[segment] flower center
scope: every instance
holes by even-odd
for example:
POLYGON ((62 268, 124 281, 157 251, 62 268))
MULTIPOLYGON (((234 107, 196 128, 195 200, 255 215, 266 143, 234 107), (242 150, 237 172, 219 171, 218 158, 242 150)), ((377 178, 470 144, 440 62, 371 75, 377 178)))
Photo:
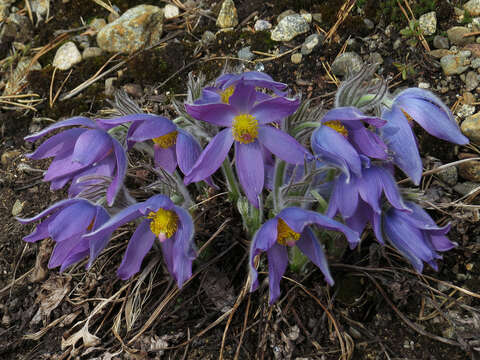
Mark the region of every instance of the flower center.
POLYGON ((222 103, 229 104, 229 100, 232 95, 233 94, 235 89, 233 85, 232 85, 220 93, 222 103))
POLYGON ((279 218, 278 220, 277 227, 277 242, 282 245, 287 246, 294 246, 296 242, 300 239, 300 234, 292 230, 283 220, 279 218))
POLYGON ((242 114, 235 117, 233 121, 232 131, 234 139, 239 142, 244 144, 253 143, 258 136, 258 122, 255 117, 249 114, 242 114))
POLYGON ((178 228, 178 218, 177 214, 173 211, 167 210, 161 208, 155 212, 150 212, 147 218, 152 220, 150 223, 150 228, 153 234, 154 234, 159 238, 160 242, 162 242, 169 238, 171 238, 178 228))
POLYGON ((163 148, 168 148, 176 144, 177 137, 178 133, 178 131, 174 131, 159 137, 153 138, 153 142, 163 148))
POLYGON ((349 136, 348 135, 348 132, 346 128, 344 127, 340 121, 328 121, 323 124, 331 128, 339 133, 345 137, 349 136))

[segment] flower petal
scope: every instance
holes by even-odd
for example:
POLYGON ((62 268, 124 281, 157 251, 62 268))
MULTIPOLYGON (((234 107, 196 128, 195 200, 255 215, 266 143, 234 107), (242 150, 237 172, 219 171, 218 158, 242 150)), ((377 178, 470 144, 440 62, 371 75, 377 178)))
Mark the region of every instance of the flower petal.
POLYGON ((176 155, 179 167, 183 174, 189 173, 195 163, 200 155, 202 150, 200 145, 194 137, 185 131, 180 130, 177 136, 176 149, 176 155))
POLYGON ((130 114, 107 119, 101 118, 96 118, 95 121, 103 128, 107 130, 116 126, 129 122, 135 123, 136 122, 141 122, 151 120, 155 120, 162 117, 158 115, 153 114, 139 113, 134 114, 130 114))
POLYGON ((259 208, 259 203, 258 196, 262 193, 264 182, 264 170, 263 155, 258 141, 247 144, 242 144, 235 141, 235 156, 237 175, 243 190, 248 199, 255 207, 259 208))
MULTIPOLYGON (((67 178, 70 179, 78 171, 86 168, 90 166, 88 163, 87 165, 72 161, 73 153, 66 152, 56 156, 45 173, 43 179, 46 182, 62 178, 66 178, 62 180, 63 185, 68 182, 67 178)), ((56 188, 53 186, 52 190, 56 188)))
POLYGON ((72 151, 79 136, 87 130, 82 128, 72 128, 64 131, 58 134, 53 136, 45 141, 32 153, 25 155, 29 158, 37 160, 55 156, 62 153, 66 151, 72 151))
POLYGON ((232 95, 229 99, 229 104, 236 108, 237 112, 241 114, 249 113, 249 112, 256 100, 256 92, 254 86, 248 86, 241 82, 235 86, 234 91, 232 95))
POLYGON ((129 241, 125 254, 122 260, 122 262, 117 271, 117 276, 123 280, 126 280, 130 278, 139 271, 144 258, 152 246, 156 236, 150 231, 149 221, 145 220, 139 225, 129 241))
MULTIPOLYGON (((89 167, 80 171, 73 176, 71 184, 68 191, 68 197, 74 197, 76 196, 88 187, 98 184, 103 181, 100 179, 92 179, 88 180, 80 181, 83 177, 93 175, 101 177, 109 177, 113 179, 116 167, 116 162, 114 154, 111 154, 99 162, 94 166, 89 167)), ((67 182, 71 178, 66 178, 67 182)))
POLYGON ((357 176, 352 176, 349 182, 347 182, 348 179, 345 174, 341 174, 335 180, 326 215, 329 217, 333 217, 339 210, 343 217, 351 217, 357 209, 359 197, 357 184, 358 180, 357 176))
POLYGON ((133 131, 129 133, 128 137, 128 141, 140 142, 166 135, 177 130, 176 125, 170 120, 164 117, 160 116, 155 116, 155 118, 150 119, 143 121, 137 123, 133 131))
MULTIPOLYGON (((48 264, 48 268, 51 269, 61 265, 72 253, 75 248, 79 245, 82 247, 82 243, 82 239, 81 235, 77 235, 64 241, 56 243, 48 264)), ((85 244, 88 241, 83 241, 85 244)))
POLYGON ((219 168, 226 157, 234 141, 231 128, 228 128, 221 131, 213 138, 203 151, 189 173, 187 175, 184 180, 185 184, 187 185, 192 182, 197 182, 207 178, 211 175, 219 168))
POLYGON ((177 282, 179 288, 183 287, 184 282, 188 280, 192 275, 192 263, 196 256, 195 246, 193 241, 194 229, 193 221, 189 213, 181 207, 175 206, 175 211, 179 218, 179 226, 174 236, 173 255, 173 274, 177 282))
POLYGON ((46 219, 36 226, 36 227, 32 233, 24 237, 23 240, 26 242, 36 242, 36 241, 48 238, 50 235, 48 229, 49 224, 55 219, 56 215, 57 214, 52 214, 46 219))
POLYGON ((185 104, 185 108, 188 114, 194 118, 198 120, 205 121, 218 126, 228 127, 232 127, 233 118, 238 114, 234 107, 228 104, 218 103, 212 104, 197 105, 193 104, 185 104))
POLYGON ((174 146, 167 148, 163 148, 155 143, 154 148, 154 161, 155 165, 163 169, 169 173, 172 174, 175 170, 177 166, 176 150, 174 146))
POLYGON ((96 207, 86 200, 82 201, 78 201, 63 209, 58 213, 53 221, 49 223, 48 230, 51 238, 56 242, 61 242, 70 238, 81 235, 87 232, 87 229, 94 219, 96 212, 96 207))
POLYGON ((381 139, 378 135, 367 129, 362 126, 362 127, 356 130, 349 131, 349 138, 352 143, 361 153, 367 156, 383 160, 387 159, 387 146, 381 139))
POLYGON ((93 129, 98 128, 96 124, 91 120, 85 117, 78 116, 58 122, 34 134, 28 136, 24 138, 27 141, 31 142, 35 141, 50 132, 54 130, 62 127, 71 126, 82 126, 93 129))
POLYGON ((106 132, 102 130, 88 130, 79 136, 75 144, 72 156, 72 161, 85 165, 89 165, 99 161, 107 156, 112 151, 112 142, 113 138, 106 132))
POLYGON ((275 97, 256 104, 250 111, 250 114, 254 116, 257 120, 260 125, 262 125, 274 122, 278 122, 282 120, 288 116, 293 114, 297 109, 300 103, 300 99, 289 99, 282 97, 275 97))
POLYGON ((312 156, 306 149, 291 136, 284 132, 271 126, 260 126, 258 129, 258 138, 261 144, 267 148, 271 152, 283 160, 291 164, 303 165, 306 159, 310 159, 312 156))
POLYGON ((273 304, 278 298, 280 295, 280 282, 282 277, 286 270, 288 263, 288 255, 286 247, 279 244, 275 243, 271 248, 267 250, 268 263, 269 271, 269 305, 273 304))
POLYGON ((108 205, 111 206, 113 205, 115 198, 118 193, 123 185, 123 182, 126 174, 127 168, 127 156, 125 150, 117 140, 112 138, 113 150, 115 156, 116 166, 116 174, 107 190, 106 197, 108 205))
POLYGON ((380 118, 366 115, 355 107, 340 107, 329 110, 320 121, 323 123, 330 121, 341 121, 347 128, 351 126, 360 126, 359 120, 365 122, 376 127, 380 127, 386 124, 386 121, 380 118), (354 124, 358 122, 358 125, 354 124))
POLYGON ((195 100, 194 104, 197 105, 201 105, 214 103, 218 103, 222 102, 219 92, 222 91, 214 87, 206 87, 202 89, 201 95, 199 99, 195 100))
POLYGON ((21 223, 21 224, 25 224, 33 222, 38 220, 47 215, 51 214, 52 212, 60 210, 75 203, 80 202, 86 201, 87 200, 79 199, 66 199, 58 202, 49 207, 38 214, 30 218, 20 218, 16 217, 15 219, 21 223))
POLYGON ((329 285, 333 286, 334 282, 329 269, 327 259, 323 250, 323 248, 313 233, 311 229, 307 228, 302 232, 300 239, 299 239, 296 244, 301 251, 321 270, 325 277, 325 279, 329 285))

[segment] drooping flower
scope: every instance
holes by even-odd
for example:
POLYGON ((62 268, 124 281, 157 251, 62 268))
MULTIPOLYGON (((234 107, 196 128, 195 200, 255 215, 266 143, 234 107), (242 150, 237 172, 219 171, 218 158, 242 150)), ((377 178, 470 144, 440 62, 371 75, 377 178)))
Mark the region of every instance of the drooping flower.
POLYGON ((322 126, 318 127, 312 134, 311 139, 311 143, 314 154, 327 163, 337 166, 347 175, 348 180, 352 173, 360 177, 362 169, 362 156, 383 159, 387 159, 387 147, 380 138, 379 136, 365 127, 364 123, 369 124, 375 127, 380 127, 384 125, 385 121, 379 118, 365 115, 359 110, 353 107, 344 107, 342 108, 335 108, 326 113, 321 120, 322 126))
MULTIPOLYGON (((92 242, 84 238, 83 235, 96 230, 108 220, 109 216, 105 209, 100 206, 95 205, 84 199, 68 199, 59 202, 53 205, 39 214, 31 218, 17 218, 17 220, 23 224, 31 223, 47 216, 35 229, 31 234, 22 239, 27 242, 33 242, 50 237, 54 240, 56 244, 49 261, 48 267, 53 268, 60 266, 61 273, 69 266, 82 260, 90 255, 90 260, 88 266, 90 266, 97 254, 92 254, 92 242)), ((103 237, 97 240, 103 243, 111 235, 106 233, 103 237)))
POLYGON ((154 144, 154 158, 155 164, 170 173, 173 173, 178 165, 183 174, 187 174, 190 170, 197 159, 201 152, 201 146, 192 135, 176 126, 171 120, 161 116, 150 114, 133 114, 109 119, 96 119, 105 127, 111 128, 128 122, 132 122, 127 134, 127 140, 128 148, 130 148, 136 143, 148 140, 152 140, 154 144))
POLYGON ((458 244, 451 242, 445 235, 450 231, 450 223, 443 227, 439 227, 428 214, 418 205, 411 202, 407 202, 407 206, 413 211, 410 213, 398 210, 392 207, 384 213, 383 219, 383 229, 386 239, 401 253, 407 258, 418 272, 422 272, 423 268, 423 262, 428 263, 434 270, 438 270, 436 260, 443 257, 437 253, 450 250, 458 244))
POLYGON ((81 126, 66 130, 47 139, 32 153, 26 156, 33 159, 42 159, 50 157, 55 157, 44 176, 44 181, 51 181, 51 190, 56 190, 65 186, 68 182, 72 180, 69 196, 75 196, 80 192, 82 187, 77 181, 86 175, 92 175, 105 176, 111 178, 111 182, 107 189, 106 196, 109 205, 113 204, 116 195, 122 186, 127 166, 126 154, 121 144, 93 121, 84 117, 75 117, 58 122, 39 132, 26 137, 25 140, 32 142, 59 128, 70 126, 81 126))
POLYGON ((185 104, 186 111, 194 118, 227 128, 222 130, 214 137, 203 151, 190 172, 185 179, 186 184, 202 180, 213 174, 221 165, 234 143, 235 149, 235 160, 238 178, 247 197, 252 204, 258 207, 258 196, 264 187, 264 156, 263 147, 288 163, 295 164, 302 164, 310 155, 306 149, 293 138, 270 124, 279 121, 295 112, 299 104, 299 100, 292 100, 282 97, 275 97, 259 102, 255 88, 240 82, 235 85, 234 91, 226 103, 194 104, 185 104))
POLYGON ((441 100, 429 91, 417 88, 409 88, 399 93, 393 100, 391 106, 385 107, 382 113, 382 117, 388 122, 378 131, 393 154, 394 163, 411 178, 414 183, 418 185, 420 181, 422 172, 422 163, 418 150, 415 136, 409 123, 413 120, 433 136, 457 144, 464 145, 470 141, 461 132, 451 112, 441 100))
POLYGON ((109 234, 119 227, 137 218, 144 218, 137 227, 129 242, 121 264, 117 271, 117 275, 124 280, 128 279, 139 271, 144 258, 153 245, 155 239, 159 239, 167 269, 175 279, 180 289, 184 282, 192 276, 192 263, 196 256, 195 248, 193 240, 194 226, 190 214, 184 209, 175 205, 169 198, 163 195, 156 195, 143 202, 132 205, 113 216, 109 221, 95 231, 85 236, 89 240, 96 245, 95 250, 97 254, 106 246, 106 242, 102 243, 99 239, 105 239, 105 235, 109 234))
POLYGON ((326 258, 321 245, 309 227, 312 224, 324 229, 339 231, 345 234, 350 244, 357 244, 359 240, 358 234, 344 225, 334 220, 315 212, 295 207, 284 208, 276 217, 265 222, 262 226, 256 233, 252 241, 250 252, 250 271, 252 279, 251 291, 255 291, 258 286, 258 274, 254 265, 254 257, 263 252, 267 252, 269 271, 270 305, 280 296, 280 281, 286 269, 288 262, 288 257, 287 246, 297 246, 314 264, 318 266, 324 275, 326 280, 331 286, 334 282, 329 270, 326 258))

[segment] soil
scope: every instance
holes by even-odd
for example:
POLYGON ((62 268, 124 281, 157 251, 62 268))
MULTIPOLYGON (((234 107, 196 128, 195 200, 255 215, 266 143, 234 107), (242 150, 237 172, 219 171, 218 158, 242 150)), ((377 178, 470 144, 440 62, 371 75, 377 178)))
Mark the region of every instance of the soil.
MULTIPOLYGON (((423 276, 417 274, 392 248, 379 246, 371 235, 367 233, 359 249, 341 251, 330 259, 336 285, 332 288, 327 287, 319 270, 309 265, 299 273, 289 271, 282 283, 282 297, 274 306, 268 306, 268 286, 264 280, 257 292, 240 297, 247 277, 249 240, 229 198, 219 195, 199 206, 196 215, 196 241, 199 248, 206 244, 194 266, 194 278, 178 293, 162 263, 160 252, 151 251, 143 265, 153 269, 143 284, 127 283, 116 278, 115 271, 134 227, 124 226, 90 271, 86 272, 81 264, 60 275, 57 269, 46 269, 52 246, 50 239, 31 245, 20 240, 34 229, 34 225, 20 225, 12 215, 12 209, 22 207, 17 216, 30 217, 65 197, 65 191, 52 192, 41 178, 50 161, 31 161, 24 156, 38 145, 25 142, 24 137, 54 121, 76 115, 94 116, 111 108, 112 97, 105 94, 104 80, 97 82, 75 97, 49 105, 50 87, 57 89, 64 85, 63 94, 89 79, 106 62, 110 54, 76 64, 69 79, 66 72, 57 72, 51 86, 53 50, 39 59, 43 69, 29 72, 26 88, 45 100, 32 111, 12 107, 0 110, 1 137, 0 194, 0 272, 0 359, 215 359, 221 357, 225 359, 465 359, 478 357, 480 325, 480 230, 469 214, 448 209, 430 212, 440 224, 452 223, 451 239, 460 246, 444 254, 438 273, 427 267, 423 276), (101 340, 89 347, 86 338, 72 346, 62 346, 89 318, 88 331, 101 340), (58 304, 49 310, 44 308, 57 300, 58 304), (232 316, 224 312, 233 306, 232 316)), ((420 46, 413 49, 405 44, 393 51, 393 43, 406 22, 395 1, 386 1, 377 7, 377 0, 360 1, 330 41, 303 58, 301 64, 292 64, 289 55, 263 62, 264 70, 276 80, 289 84, 292 91, 330 108, 337 85, 331 81, 322 64, 331 64, 349 37, 357 40, 351 50, 365 53, 366 39, 377 36, 376 49, 384 59, 382 76, 393 78, 391 92, 400 87, 417 86, 419 77, 434 85, 443 77, 442 71, 420 46), (395 63, 410 63, 417 73, 402 81, 395 63), (362 21, 366 16, 377 25, 370 31, 362 21), (394 23, 393 36, 384 36, 385 26, 394 23)), ((192 32, 182 32, 164 46, 148 50, 129 60, 116 76, 114 87, 125 90, 138 105, 152 112, 172 117, 175 113, 170 100, 185 95, 188 72, 204 73, 209 81, 220 74, 226 65, 235 66, 241 64, 233 59, 241 48, 250 45, 252 50, 285 52, 302 43, 304 35, 284 44, 271 41, 268 33, 239 30, 217 34, 217 41, 210 46, 198 48, 199 40, 205 30, 217 31, 213 16, 202 16, 192 32)), ((54 0, 51 4, 52 20, 32 28, 31 48, 42 47, 52 40, 55 31, 72 29, 95 17, 107 17, 109 12, 91 0, 54 0)), ((237 0, 236 4, 240 22, 256 11, 259 18, 276 23, 275 17, 285 10, 320 12, 324 21, 318 26, 327 31, 336 20, 342 0, 264 2, 252 0, 237 0)), ((156 178, 145 164, 149 162, 139 153, 133 153, 127 181, 139 201, 155 192, 145 187, 156 178)), ((458 159, 457 152, 468 151, 435 139, 417 129, 422 158, 434 157, 444 164, 458 159)), ((461 6, 459 1, 420 0, 414 2, 413 11, 417 15, 433 9, 437 11, 439 29, 445 30, 453 24, 453 5, 461 6)), ((461 197, 435 177, 427 177, 422 184, 421 190, 433 189, 451 201, 461 197)), ((458 88, 442 94, 443 101, 452 106, 463 83, 457 79, 458 88)), ((192 188, 199 202, 221 192, 192 188)), ((185 27, 182 19, 167 23, 166 33, 185 27)), ((121 1, 116 5, 123 11, 137 4, 133 1, 121 1)), ((11 40, 8 47, 0 46, 1 51, 10 51, 11 40)), ((254 27, 251 18, 244 26, 254 27)))

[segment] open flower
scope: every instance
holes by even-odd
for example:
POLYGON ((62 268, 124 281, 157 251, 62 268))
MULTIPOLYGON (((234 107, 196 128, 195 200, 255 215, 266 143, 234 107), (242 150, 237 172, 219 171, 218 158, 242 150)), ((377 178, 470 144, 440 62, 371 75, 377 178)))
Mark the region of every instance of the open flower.
POLYGON ((394 99, 390 108, 384 108, 382 116, 388 123, 378 131, 392 152, 394 163, 411 178, 414 183, 418 185, 420 181, 422 172, 422 163, 418 150, 415 137, 410 124, 412 120, 416 122, 429 133, 438 138, 449 141, 456 144, 467 144, 469 141, 461 132, 451 112, 440 99, 427 90, 416 88, 410 88, 399 93, 394 99))
MULTIPOLYGON (((27 242, 33 242, 50 237, 54 240, 56 244, 49 261, 48 267, 52 268, 60 266, 60 271, 64 271, 69 266, 80 261, 85 258, 90 254, 90 260, 88 265, 90 266, 95 255, 91 253, 92 245, 83 235, 96 230, 109 219, 108 213, 100 206, 95 205, 84 199, 69 199, 58 202, 39 214, 31 218, 17 218, 17 220, 23 224, 29 223, 39 220, 44 217, 49 216, 39 224, 31 234, 22 239, 27 242)), ((103 238, 99 238, 100 243, 111 235, 106 233, 103 238)))
POLYGON ((94 251, 98 253, 106 246, 106 242, 102 243, 99 239, 105 239, 105 235, 111 233, 117 228, 137 218, 143 218, 130 240, 121 264, 117 271, 117 275, 124 280, 128 279, 139 271, 144 258, 153 245, 154 241, 158 239, 162 248, 163 256, 169 272, 176 280, 180 289, 184 282, 192 276, 192 263, 196 256, 193 240, 194 226, 190 214, 184 209, 175 205, 169 198, 163 195, 156 195, 143 202, 132 205, 118 213, 102 226, 85 237, 97 246, 94 251))
POLYGON ((321 228, 343 232, 351 244, 357 244, 359 240, 358 234, 344 225, 334 220, 315 212, 295 207, 290 207, 282 210, 276 217, 265 222, 262 226, 256 233, 253 239, 250 251, 250 271, 252 279, 251 291, 254 291, 258 286, 258 274, 254 265, 254 257, 263 252, 267 252, 269 271, 270 305, 280 296, 280 281, 286 270, 288 262, 288 257, 287 246, 297 246, 314 264, 318 266, 324 275, 326 280, 331 286, 334 282, 329 270, 326 258, 321 245, 316 238, 309 226, 315 225, 321 228))
POLYGON ((321 120, 322 125, 313 132, 311 138, 311 143, 314 154, 327 163, 332 164, 338 167, 350 178, 351 173, 361 176, 362 164, 361 155, 380 159, 387 159, 387 147, 383 142, 379 136, 365 127, 364 123, 369 124, 375 127, 380 127, 384 125, 385 121, 379 118, 365 115, 359 110, 353 107, 332 108, 321 120))
POLYGON ((280 130, 267 124, 278 121, 295 112, 299 104, 299 100, 292 100, 281 97, 274 97, 270 99, 258 102, 257 93, 254 87, 238 82, 227 103, 197 104, 185 104, 186 111, 194 118, 227 128, 222 130, 214 137, 203 151, 190 172, 185 179, 186 184, 203 180, 214 173, 221 165, 233 144, 235 144, 235 159, 237 174, 241 185, 247 197, 252 204, 258 207, 258 196, 264 187, 264 156, 263 147, 288 163, 295 164, 302 164, 305 158, 310 156, 307 150, 292 137, 280 130))
POLYGON ((418 272, 422 272, 423 268, 423 262, 428 263, 433 269, 438 270, 436 260, 443 257, 436 252, 442 252, 450 250, 458 244, 451 242, 445 235, 450 231, 450 224, 443 227, 438 227, 428 214, 418 205, 411 202, 407 202, 407 206, 412 209, 411 213, 400 211, 394 208, 387 210, 383 217, 383 230, 386 237, 394 247, 398 249, 411 263, 418 272))
POLYGON ((50 181, 52 190, 60 189, 72 180, 70 196, 75 196, 82 190, 78 181, 82 176, 89 175, 107 176, 112 179, 105 195, 109 205, 113 204, 115 197, 122 186, 127 166, 126 153, 120 143, 93 121, 84 117, 75 117, 56 123, 37 133, 26 137, 25 140, 32 142, 59 128, 70 126, 82 126, 66 130, 49 138, 44 142, 32 153, 26 156, 33 159, 42 159, 50 157, 55 157, 44 176, 44 181, 50 181))

